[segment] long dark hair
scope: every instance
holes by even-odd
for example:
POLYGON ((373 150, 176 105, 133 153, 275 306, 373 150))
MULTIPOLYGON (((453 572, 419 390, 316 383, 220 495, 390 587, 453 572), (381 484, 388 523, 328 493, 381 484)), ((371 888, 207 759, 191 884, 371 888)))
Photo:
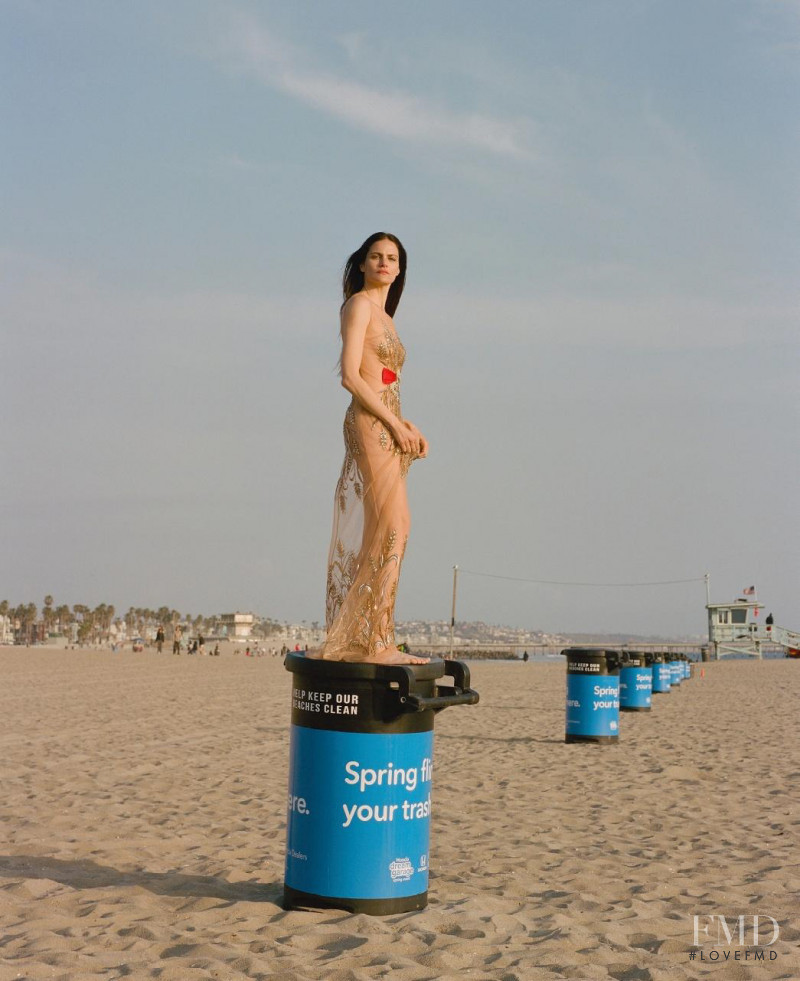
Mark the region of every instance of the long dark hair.
POLYGON ((387 239, 397 245, 400 271, 398 275, 390 287, 387 298, 385 308, 390 317, 394 315, 400 300, 404 287, 405 282, 407 258, 405 249, 400 241, 395 235, 385 232, 376 232, 367 238, 364 242, 348 259, 344 268, 343 281, 343 305, 349 298, 362 290, 364 286, 364 274, 359 267, 364 263, 371 248, 378 240, 387 239))

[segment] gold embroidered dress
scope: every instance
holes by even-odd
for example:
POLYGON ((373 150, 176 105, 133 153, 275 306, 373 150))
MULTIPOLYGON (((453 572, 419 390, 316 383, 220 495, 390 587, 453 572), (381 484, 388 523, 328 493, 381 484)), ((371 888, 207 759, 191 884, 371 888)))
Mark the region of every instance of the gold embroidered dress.
MULTIPOLYGON (((401 565, 410 527, 405 478, 414 455, 402 453, 384 424, 353 398, 346 412, 344 422, 345 457, 335 496, 333 530, 328 562, 326 601, 327 639, 317 656, 340 660, 365 660, 394 645, 394 606, 401 565)), ((363 361, 377 359, 385 386, 378 394, 383 404, 397 417, 401 418, 399 378, 405 359, 405 350, 386 314, 375 312, 367 331, 363 361)))

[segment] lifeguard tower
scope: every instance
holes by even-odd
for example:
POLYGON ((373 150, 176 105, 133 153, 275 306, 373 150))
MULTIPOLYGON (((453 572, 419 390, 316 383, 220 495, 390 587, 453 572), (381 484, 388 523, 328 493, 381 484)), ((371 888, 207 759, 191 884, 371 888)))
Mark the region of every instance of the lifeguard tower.
POLYGON ((762 658, 762 643, 770 637, 761 628, 757 617, 764 606, 755 600, 739 599, 731 603, 707 604, 709 642, 715 660, 727 655, 748 656, 762 658))
POLYGON ((762 659, 762 645, 766 644, 769 649, 782 648, 788 658, 800 658, 800 633, 773 624, 771 616, 760 622, 758 613, 765 608, 760 602, 740 598, 732 603, 717 604, 707 603, 709 642, 715 660, 728 655, 750 656, 762 659))

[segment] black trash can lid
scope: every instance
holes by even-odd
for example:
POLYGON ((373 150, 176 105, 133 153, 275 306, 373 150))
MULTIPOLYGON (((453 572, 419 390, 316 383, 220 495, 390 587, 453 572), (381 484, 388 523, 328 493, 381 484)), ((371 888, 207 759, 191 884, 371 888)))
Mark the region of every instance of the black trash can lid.
POLYGON ((288 671, 312 676, 320 680, 325 679, 368 680, 391 682, 397 680, 398 676, 405 676, 409 668, 417 681, 434 680, 445 676, 445 661, 437 658, 422 664, 384 664, 369 662, 360 662, 340 661, 309 657, 303 653, 291 652, 285 658, 284 665, 288 671))
POLYGON ((628 662, 640 664, 647 659, 647 655, 645 652, 636 650, 625 650, 620 652, 623 663, 628 662))

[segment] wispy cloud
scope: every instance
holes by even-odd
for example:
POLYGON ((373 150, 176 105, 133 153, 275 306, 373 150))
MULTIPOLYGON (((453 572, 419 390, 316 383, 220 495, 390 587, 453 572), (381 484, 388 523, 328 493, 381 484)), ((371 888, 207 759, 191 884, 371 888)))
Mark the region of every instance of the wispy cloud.
POLYGON ((400 90, 383 90, 328 72, 305 67, 305 54, 281 41, 251 17, 239 17, 231 34, 231 52, 239 64, 267 85, 359 129, 400 141, 422 144, 470 148, 508 158, 531 159, 536 157, 532 140, 533 122, 526 118, 502 118, 478 112, 460 112, 420 95, 400 90))
POLYGON ((242 173, 258 173, 263 172, 263 167, 259 164, 245 158, 236 153, 228 153, 218 158, 218 163, 222 168, 242 173))
POLYGON ((366 37, 366 33, 362 31, 351 32, 338 36, 336 40, 346 52, 351 62, 355 62, 363 50, 366 37))

